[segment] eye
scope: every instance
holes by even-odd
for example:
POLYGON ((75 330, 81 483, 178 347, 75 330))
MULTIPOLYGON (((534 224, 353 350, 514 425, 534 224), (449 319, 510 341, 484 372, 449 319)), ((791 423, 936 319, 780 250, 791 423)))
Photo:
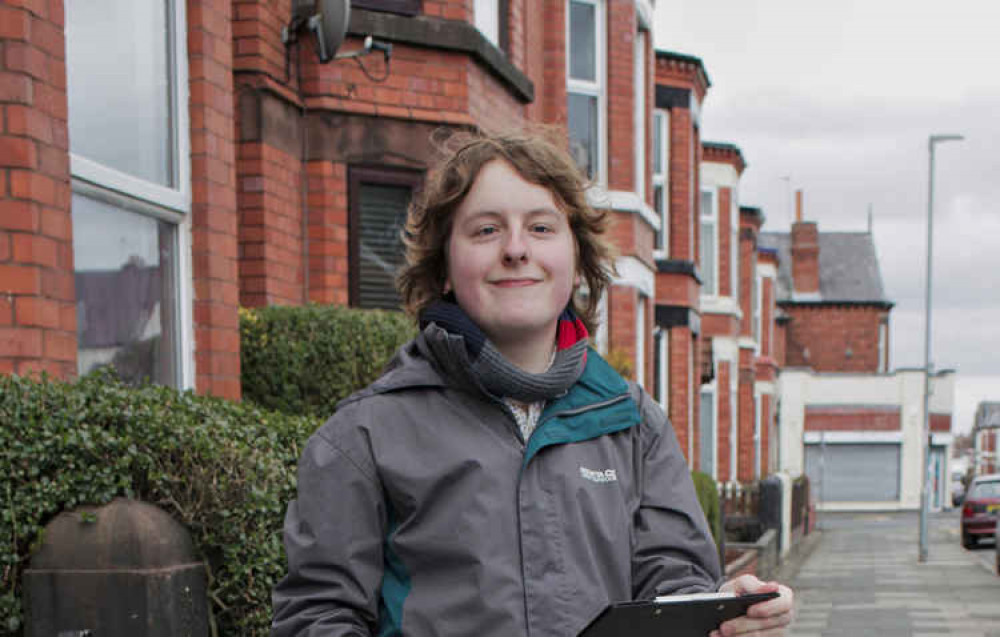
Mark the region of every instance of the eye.
POLYGON ((492 225, 488 225, 486 226, 482 226, 478 228, 474 231, 475 236, 489 236, 497 232, 498 228, 492 225))
POLYGON ((552 225, 541 223, 537 223, 531 225, 531 231, 537 233, 549 233, 554 232, 552 225))

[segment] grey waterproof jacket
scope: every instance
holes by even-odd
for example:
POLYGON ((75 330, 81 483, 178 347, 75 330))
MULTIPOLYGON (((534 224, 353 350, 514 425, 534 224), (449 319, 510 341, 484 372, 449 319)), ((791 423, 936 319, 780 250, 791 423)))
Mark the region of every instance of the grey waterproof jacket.
POLYGON ((435 360, 426 339, 448 337, 432 326, 399 352, 387 372, 371 386, 341 402, 335 414, 310 439, 299 462, 297 499, 288 505, 284 533, 289 574, 274 589, 273 636, 363 636, 376 635, 496 637, 573 637, 608 603, 676 593, 716 590, 721 583, 718 557, 676 438, 661 410, 641 390, 631 387, 594 351, 589 349, 585 371, 566 395, 547 404, 529 441, 523 441, 515 420, 503 403, 487 395, 452 361, 435 360))

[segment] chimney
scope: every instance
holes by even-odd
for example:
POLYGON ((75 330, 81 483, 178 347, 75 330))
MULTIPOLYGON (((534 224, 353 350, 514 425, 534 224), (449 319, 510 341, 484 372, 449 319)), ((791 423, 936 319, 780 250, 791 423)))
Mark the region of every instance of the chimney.
POLYGON ((792 245, 791 249, 793 286, 795 294, 819 295, 819 255, 818 232, 816 223, 803 221, 803 195, 802 190, 796 190, 796 220, 792 227, 792 245))

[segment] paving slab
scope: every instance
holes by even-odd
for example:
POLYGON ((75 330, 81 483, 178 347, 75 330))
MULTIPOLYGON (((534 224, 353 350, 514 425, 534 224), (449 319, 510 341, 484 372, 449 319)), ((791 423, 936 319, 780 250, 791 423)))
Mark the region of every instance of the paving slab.
POLYGON ((918 563, 918 512, 820 513, 814 546, 790 565, 783 568, 779 575, 793 587, 796 597, 796 618, 788 634, 800 637, 856 637, 935 636, 1000 637, 1000 579, 991 568, 994 546, 985 544, 970 551, 960 545, 958 511, 934 512, 929 518, 928 560, 918 563))

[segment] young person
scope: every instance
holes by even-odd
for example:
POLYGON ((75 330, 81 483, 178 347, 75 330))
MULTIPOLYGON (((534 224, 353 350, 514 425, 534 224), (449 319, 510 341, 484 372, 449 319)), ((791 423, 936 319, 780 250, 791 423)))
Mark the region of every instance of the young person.
POLYGON ((723 634, 780 635, 791 619, 792 595, 788 588, 747 576, 722 584, 717 554, 672 428, 657 405, 635 385, 624 380, 588 344, 588 334, 596 328, 597 302, 610 283, 610 250, 603 237, 607 218, 587 205, 584 182, 569 156, 554 144, 532 134, 470 135, 457 139, 410 210, 406 228, 407 263, 398 280, 404 305, 419 320, 420 334, 401 349, 377 382, 341 402, 332 418, 310 438, 299 464, 297 499, 289 504, 284 532, 289 574, 275 587, 272 635, 543 636, 575 637, 607 603, 723 588, 740 593, 779 590, 782 595, 721 626, 723 634), (585 283, 587 299, 574 293, 585 283))

